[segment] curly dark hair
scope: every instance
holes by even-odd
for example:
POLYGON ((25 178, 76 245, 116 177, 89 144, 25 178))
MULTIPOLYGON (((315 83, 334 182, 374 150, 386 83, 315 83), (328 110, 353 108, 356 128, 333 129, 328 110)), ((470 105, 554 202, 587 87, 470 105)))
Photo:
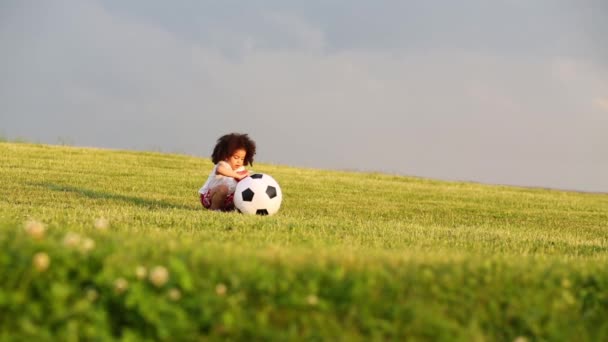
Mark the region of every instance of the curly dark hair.
POLYGON ((215 164, 229 157, 238 149, 244 149, 246 152, 244 163, 245 166, 249 165, 253 165, 254 156, 256 152, 256 144, 247 134, 231 133, 222 136, 217 141, 211 157, 214 164, 215 164))

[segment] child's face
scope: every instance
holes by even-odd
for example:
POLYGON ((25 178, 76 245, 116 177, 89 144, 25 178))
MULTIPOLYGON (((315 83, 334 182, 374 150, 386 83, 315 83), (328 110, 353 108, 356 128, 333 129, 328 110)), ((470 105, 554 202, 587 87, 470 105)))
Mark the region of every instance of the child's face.
POLYGON ((242 149, 236 149, 232 155, 228 157, 226 161, 227 161, 233 170, 235 170, 242 166, 243 166, 244 161, 246 156, 246 150, 242 149))

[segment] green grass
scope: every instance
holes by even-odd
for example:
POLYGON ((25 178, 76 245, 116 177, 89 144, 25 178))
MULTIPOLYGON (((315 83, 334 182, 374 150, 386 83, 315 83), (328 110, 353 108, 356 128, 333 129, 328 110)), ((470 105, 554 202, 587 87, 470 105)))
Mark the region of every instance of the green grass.
POLYGON ((532 340, 608 340, 608 195, 439 181, 382 174, 327 171, 255 163, 253 170, 271 174, 282 187, 284 199, 280 212, 270 218, 202 210, 197 193, 212 167, 210 160, 181 155, 1 142, 0 147, 0 301, 0 340, 80 339, 171 340, 230 339, 314 339, 513 340, 519 336, 532 340), (156 265, 168 269, 168 282, 158 285, 136 275, 137 266, 144 267, 149 275, 156 265), (23 228, 28 220, 38 220, 47 226, 44 238, 36 239, 23 228), (82 242, 70 247, 65 237, 72 233, 95 242, 87 251, 82 242), (33 258, 39 251, 51 258, 49 267, 36 269, 33 258), (110 224, 106 230, 94 227, 97 218, 106 218, 110 224))

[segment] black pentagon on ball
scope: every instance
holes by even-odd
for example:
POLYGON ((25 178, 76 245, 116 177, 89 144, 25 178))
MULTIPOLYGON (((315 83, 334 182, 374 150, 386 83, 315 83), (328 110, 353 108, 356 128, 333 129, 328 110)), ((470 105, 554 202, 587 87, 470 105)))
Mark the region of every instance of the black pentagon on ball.
POLYGON ((270 199, 271 199, 277 196, 277 192, 275 187, 272 186, 268 186, 266 190, 266 193, 270 199))
POLYGON ((242 191, 242 195, 243 201, 251 202, 252 201, 254 196, 254 192, 249 188, 245 189, 247 190, 242 191))
POLYGON ((254 174, 250 176, 253 179, 261 179, 263 176, 263 174, 261 174, 257 173, 259 174, 254 174))
POLYGON ((260 215, 264 216, 269 214, 267 210, 265 209, 259 209, 256 211, 256 215, 260 215))

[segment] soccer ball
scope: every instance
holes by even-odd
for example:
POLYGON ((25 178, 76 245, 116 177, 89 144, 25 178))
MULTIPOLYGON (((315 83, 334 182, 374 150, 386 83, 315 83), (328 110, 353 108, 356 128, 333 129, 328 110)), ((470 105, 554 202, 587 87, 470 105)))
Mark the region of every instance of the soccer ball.
POLYGON ((237 210, 242 213, 246 214, 269 215, 273 215, 279 210, 282 199, 282 194, 281 189, 276 181, 269 175, 261 173, 256 173, 244 178, 237 183, 234 198, 234 203, 237 210))

